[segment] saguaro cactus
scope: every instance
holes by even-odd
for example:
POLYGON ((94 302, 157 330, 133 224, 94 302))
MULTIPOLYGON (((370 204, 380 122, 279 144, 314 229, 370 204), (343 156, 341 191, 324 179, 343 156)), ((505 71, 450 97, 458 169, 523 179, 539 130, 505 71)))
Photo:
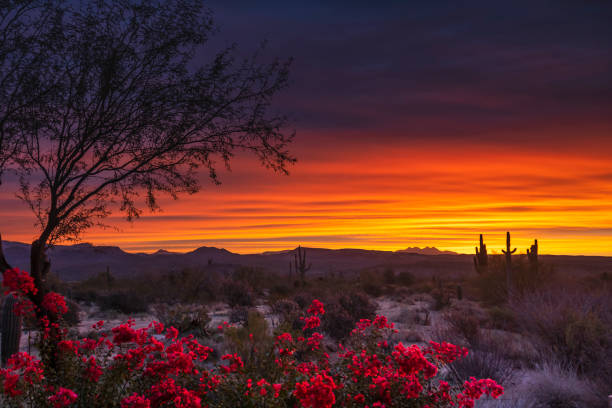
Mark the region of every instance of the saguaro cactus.
POLYGON ((536 238, 533 245, 531 245, 530 249, 527 249, 527 255, 530 267, 530 271, 533 273, 537 273, 538 269, 538 242, 536 238))
POLYGON ((17 304, 17 300, 13 295, 9 294, 5 299, 2 306, 2 314, 0 323, 1 327, 1 351, 0 349, 2 367, 6 365, 8 358, 19 351, 19 347, 21 336, 22 319, 21 316, 15 313, 15 307, 17 304))
POLYGON ((305 280, 305 273, 311 269, 312 263, 306 265, 306 251, 299 246, 297 247, 294 255, 295 269, 296 273, 299 272, 300 278, 302 282, 305 280))
POLYGON ((476 271, 480 274, 486 274, 488 267, 488 256, 486 246, 483 241, 483 234, 480 234, 480 251, 478 247, 475 248, 476 254, 474 257, 474 263, 476 271))
POLYGON ((517 249, 515 248, 511 250, 511 243, 510 232, 507 232, 506 239, 506 249, 501 251, 505 254, 506 264, 507 286, 508 298, 509 300, 511 295, 512 289, 512 272, 511 255, 515 253, 517 249))

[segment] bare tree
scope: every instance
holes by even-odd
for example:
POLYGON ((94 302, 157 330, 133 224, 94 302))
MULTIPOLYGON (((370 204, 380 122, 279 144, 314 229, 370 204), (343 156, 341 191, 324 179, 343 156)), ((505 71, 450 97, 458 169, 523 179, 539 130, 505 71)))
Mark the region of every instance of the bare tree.
POLYGON ((16 136, 19 123, 18 118, 24 109, 40 102, 42 97, 54 86, 48 79, 45 71, 49 67, 53 50, 53 44, 48 43, 50 32, 56 28, 56 24, 62 13, 60 3, 43 0, 0 0, 0 184, 2 180, 2 173, 8 161, 13 157, 19 145, 16 136))
POLYGON ((44 79, 49 86, 45 93, 19 111, 16 118, 13 137, 17 147, 11 153, 11 162, 20 179, 19 197, 33 210, 41 235, 32 243, 30 272, 39 291, 31 300, 39 307, 46 292, 45 277, 50 268, 44 250, 60 240, 77 240, 85 230, 98 224, 116 208, 124 212, 128 219, 137 218, 145 207, 155 211, 159 194, 164 193, 176 198, 180 193, 196 193, 200 187, 198 172, 203 168, 211 180, 218 184, 217 171, 219 164, 227 166, 237 150, 254 152, 264 166, 283 173, 294 160, 287 149, 294 135, 285 131, 286 117, 269 112, 272 97, 287 84, 289 60, 260 64, 258 54, 244 60, 237 60, 233 46, 213 54, 206 63, 201 60, 214 27, 211 13, 197 0, 152 1, 148 0, 97 0, 80 7, 69 5, 63 10, 56 4, 52 9, 60 16, 54 29, 46 33, 46 42, 53 45, 51 62, 44 72, 44 79))

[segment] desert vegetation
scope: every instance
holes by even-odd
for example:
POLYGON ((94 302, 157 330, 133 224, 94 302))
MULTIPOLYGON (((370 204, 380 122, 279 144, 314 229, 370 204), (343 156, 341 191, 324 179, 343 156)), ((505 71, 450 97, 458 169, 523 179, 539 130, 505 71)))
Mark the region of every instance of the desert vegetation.
MULTIPOLYGON (((158 379, 172 382, 173 398, 183 392, 210 406, 332 406, 370 406, 375 402, 392 406, 444 406, 450 401, 460 402, 461 389, 479 384, 500 398, 482 397, 475 406, 574 407, 606 407, 611 351, 610 288, 606 275, 562 276, 538 260, 537 271, 526 255, 512 256, 512 278, 508 280, 504 255, 488 255, 486 272, 476 266, 472 275, 455 279, 397 273, 383 265, 378 274, 371 268, 351 273, 314 276, 296 274, 281 276, 261 268, 238 266, 229 274, 215 273, 209 265, 166 273, 141 275, 117 280, 107 270, 88 280, 72 282, 51 279, 51 288, 67 298, 79 317, 62 320, 62 341, 73 344, 65 370, 87 370, 86 361, 97 361, 106 382, 121 381, 136 394, 107 394, 112 398, 136 404, 140 399, 158 407, 163 398, 155 394, 153 379, 137 380, 148 368, 172 364, 168 352, 149 356, 141 350, 159 342, 188 354, 196 349, 203 354, 189 354, 201 378, 220 382, 205 393, 194 391, 194 373, 175 367, 158 379), (433 405, 420 391, 407 399, 407 383, 388 383, 388 392, 373 392, 379 374, 357 371, 366 377, 361 380, 348 381, 347 358, 362 365, 395 358, 409 349, 430 355, 433 345, 450 344, 457 358, 429 360, 437 367, 437 380, 416 375, 429 396, 442 392, 439 387, 449 385, 449 400, 433 405), (106 373, 124 370, 107 358, 111 355, 142 359, 129 377, 106 373), (290 373, 288 382, 281 380, 280 361, 295 369, 308 366, 310 371, 290 373), (116 343, 112 339, 124 331, 131 340, 116 343), (79 348, 95 339, 96 346, 84 354, 79 348), (316 387, 328 396, 305 396, 316 387), (489 379, 495 382, 474 384, 474 379, 489 379), (503 385, 503 396, 493 383, 503 385), (513 285, 508 298, 508 282, 513 285)), ((48 399, 53 395, 19 382, 24 391, 19 398, 48 399)), ((5 303, 31 286, 17 285, 10 279, 5 303)), ((3 380, 31 363, 10 361, 3 380)), ((62 386, 78 394, 95 392, 66 382, 62 386)), ((308 249, 300 248, 294 251, 307 261, 308 249)), ((41 352, 39 338, 32 347, 34 356, 41 352)), ((20 349, 25 352, 25 338, 20 349)))

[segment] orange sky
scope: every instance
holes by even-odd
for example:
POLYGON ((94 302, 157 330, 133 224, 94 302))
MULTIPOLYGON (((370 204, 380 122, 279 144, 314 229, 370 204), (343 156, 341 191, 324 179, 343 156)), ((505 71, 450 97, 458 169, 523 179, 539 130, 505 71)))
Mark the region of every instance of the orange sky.
MULTIPOLYGON (((184 252, 201 246, 215 246, 242 253, 292 248, 298 245, 333 248, 358 248, 396 250, 412 246, 435 246, 441 249, 471 253, 480 233, 484 233, 490 250, 499 252, 504 244, 504 231, 511 230, 514 244, 523 252, 538 237, 542 253, 612 255, 612 158, 607 155, 611 146, 581 143, 579 138, 548 146, 512 145, 454 141, 450 143, 403 142, 397 137, 385 142, 375 136, 355 135, 353 145, 351 134, 345 134, 340 138, 304 132, 297 139, 293 149, 299 160, 288 176, 278 175, 259 167, 250 157, 238 157, 231 173, 222 173, 222 186, 206 184, 200 194, 162 201, 163 212, 145 215, 130 225, 116 213, 107 221, 120 230, 92 230, 84 235, 84 241, 119 246, 126 250, 150 252, 162 248, 184 252)), ((24 205, 12 197, 10 182, 0 187, 2 231, 3 239, 29 242, 34 235, 33 218, 24 205)))

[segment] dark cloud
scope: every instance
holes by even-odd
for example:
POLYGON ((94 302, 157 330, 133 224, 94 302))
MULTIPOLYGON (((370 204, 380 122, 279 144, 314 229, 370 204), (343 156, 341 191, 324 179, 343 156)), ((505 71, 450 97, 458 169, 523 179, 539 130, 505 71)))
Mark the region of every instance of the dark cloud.
POLYGON ((268 1, 260 2, 226 2, 214 1, 210 3, 221 29, 217 42, 239 42, 244 50, 254 47, 259 39, 268 38, 270 55, 296 57, 292 72, 293 86, 281 96, 281 106, 295 116, 298 129, 405 129, 429 132, 436 137, 463 136, 501 127, 530 125, 559 117, 576 122, 603 122, 612 112, 612 83, 610 73, 612 66, 612 3, 571 1, 511 2, 472 1, 464 2, 377 2, 309 2, 297 5, 293 2, 268 1))

